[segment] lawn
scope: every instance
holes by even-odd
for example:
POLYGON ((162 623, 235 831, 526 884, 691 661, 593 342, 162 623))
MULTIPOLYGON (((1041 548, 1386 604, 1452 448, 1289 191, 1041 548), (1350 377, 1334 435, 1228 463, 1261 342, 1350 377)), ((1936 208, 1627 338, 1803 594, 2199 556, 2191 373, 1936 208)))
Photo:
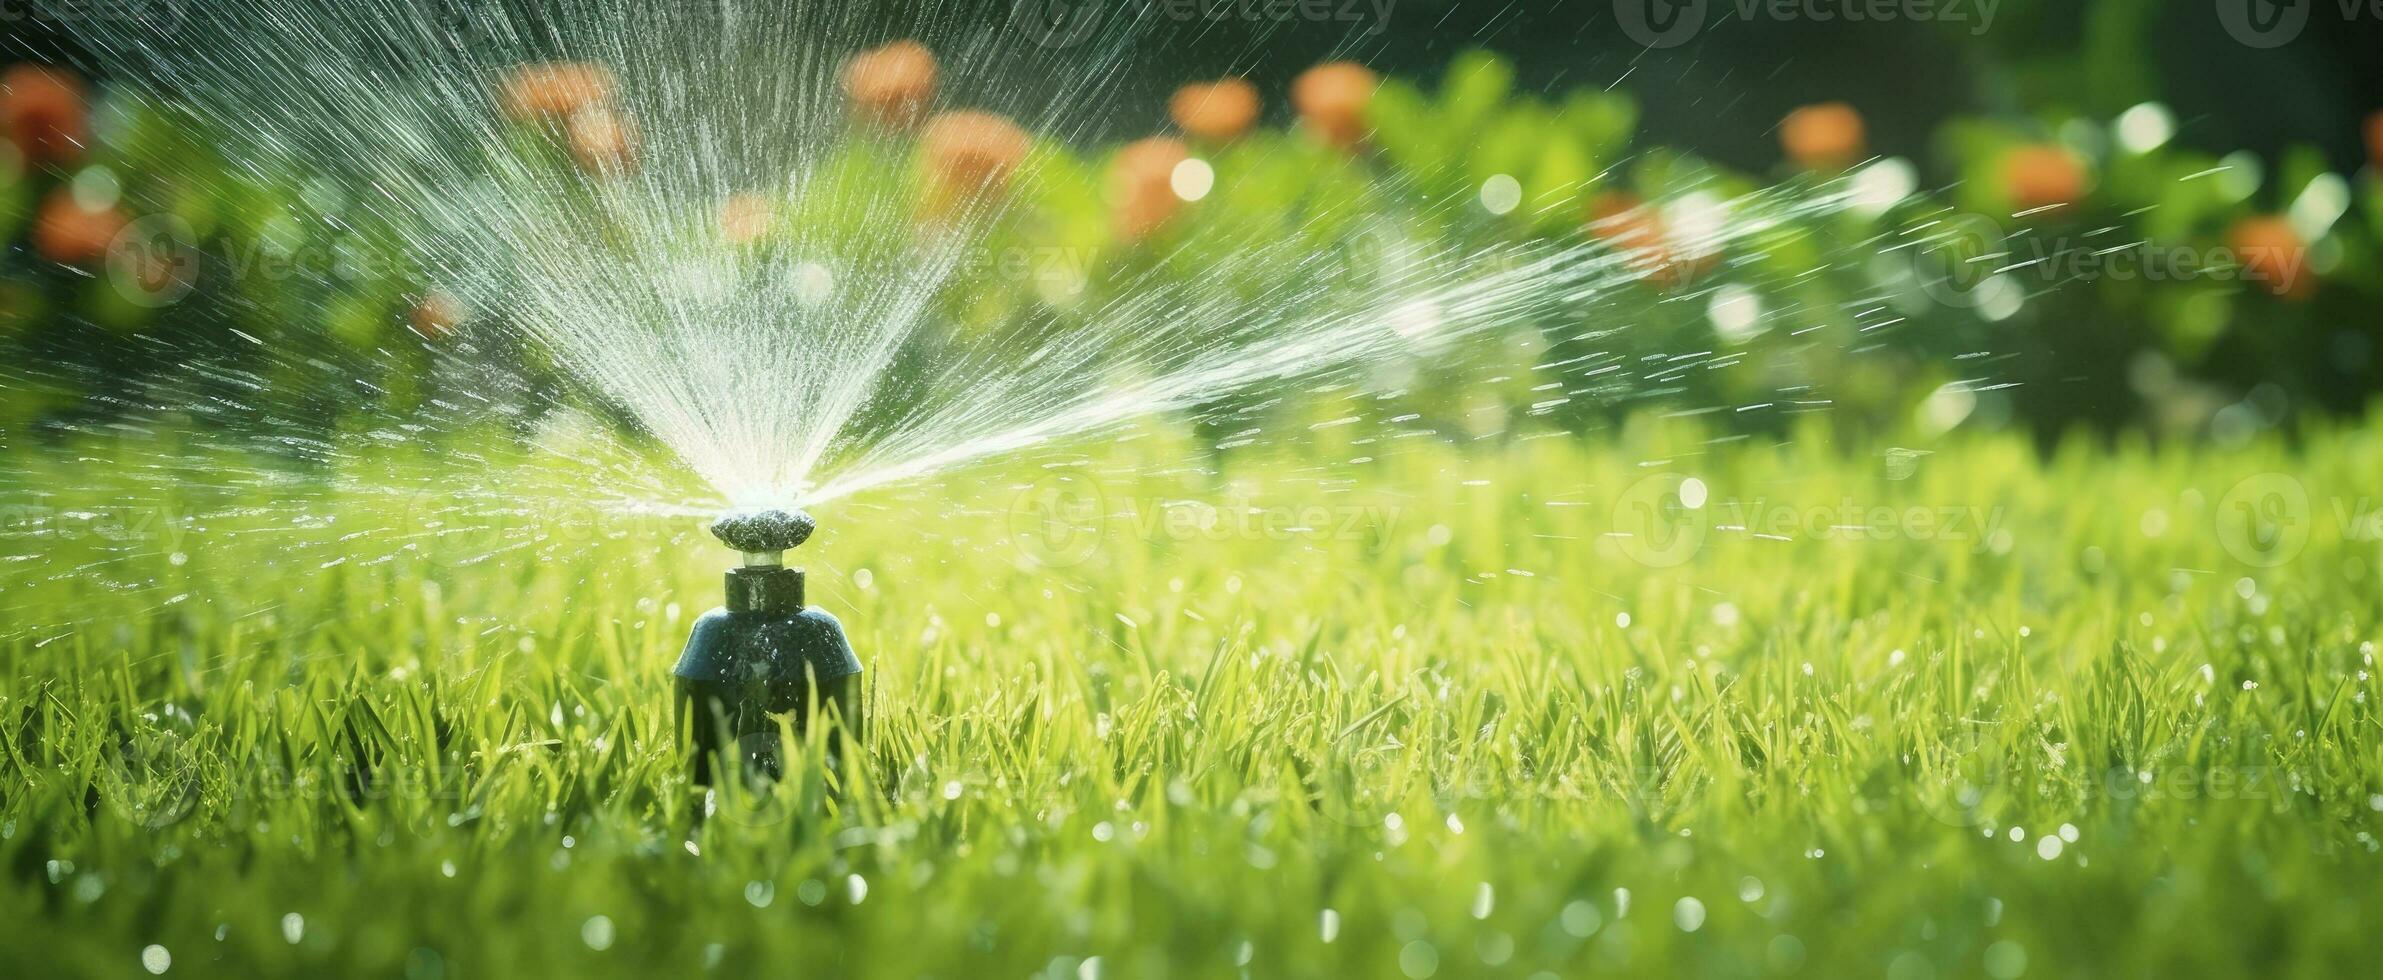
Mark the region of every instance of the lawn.
MULTIPOLYGON (((1689 424, 1645 421, 1596 436, 1230 454, 1207 473, 1170 469, 1172 432, 1004 465, 821 507, 810 598, 844 619, 871 672, 866 748, 835 767, 816 738, 780 783, 691 788, 672 727, 668 667, 728 559, 691 517, 581 520, 465 493, 433 505, 325 476, 180 490, 100 444, 10 455, 17 482, 53 492, 0 535, 0 923, 0 957, 15 975, 636 976, 1874 976, 2351 975, 2372 964, 2383 762, 2369 687, 2380 619, 2383 436, 2349 427, 2227 450, 2074 440, 2046 454, 2018 436, 1959 435, 1915 452, 1824 437, 1717 439, 1689 424), (164 507, 154 519, 89 516, 112 499, 164 507)), ((198 458, 190 469, 242 473, 245 461, 198 458)))

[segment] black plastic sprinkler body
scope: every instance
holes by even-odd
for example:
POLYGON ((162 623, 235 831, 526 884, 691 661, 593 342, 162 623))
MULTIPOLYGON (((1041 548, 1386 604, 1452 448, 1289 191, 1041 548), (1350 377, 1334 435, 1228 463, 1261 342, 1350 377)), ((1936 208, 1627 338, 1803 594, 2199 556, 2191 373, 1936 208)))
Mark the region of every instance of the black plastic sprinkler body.
POLYGON ((698 783, 711 784, 714 758, 735 755, 751 773, 780 774, 778 715, 790 715, 795 733, 807 732, 814 712, 833 706, 840 719, 840 733, 858 732, 862 723, 860 664, 838 620, 823 610, 805 606, 803 569, 785 567, 784 552, 802 544, 815 529, 815 521, 802 511, 763 510, 727 514, 710 528, 715 537, 743 554, 742 565, 726 572, 726 605, 704 614, 696 623, 674 671, 680 729, 692 732, 694 775, 698 783))

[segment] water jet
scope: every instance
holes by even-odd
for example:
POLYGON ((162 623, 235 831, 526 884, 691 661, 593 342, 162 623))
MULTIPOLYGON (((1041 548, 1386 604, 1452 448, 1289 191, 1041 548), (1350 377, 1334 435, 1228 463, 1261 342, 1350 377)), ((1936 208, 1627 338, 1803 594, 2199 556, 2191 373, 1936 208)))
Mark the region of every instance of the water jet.
POLYGON ((697 619, 674 671, 679 729, 691 735, 693 773, 699 783, 710 784, 716 759, 734 758, 747 772, 777 776, 780 771, 779 717, 787 717, 797 735, 808 732, 819 714, 833 709, 838 740, 861 729, 862 709, 858 677, 863 671, 839 621, 825 610, 805 605, 805 570, 786 566, 784 554, 807 541, 817 524, 801 510, 765 509, 729 512, 710 526, 711 534, 742 555, 741 563, 725 572, 726 602, 697 619))

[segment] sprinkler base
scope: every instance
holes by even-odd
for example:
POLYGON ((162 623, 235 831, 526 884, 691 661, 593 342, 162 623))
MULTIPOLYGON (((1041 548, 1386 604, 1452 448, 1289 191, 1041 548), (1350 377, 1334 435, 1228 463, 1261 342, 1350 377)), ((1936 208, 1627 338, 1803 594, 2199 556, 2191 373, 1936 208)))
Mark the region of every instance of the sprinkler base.
POLYGON ((797 736, 811 731, 816 712, 835 711, 839 738, 859 731, 863 722, 860 676, 863 670, 838 620, 824 610, 803 606, 803 572, 779 567, 744 567, 727 572, 729 604, 699 617, 674 670, 679 730, 691 736, 693 776, 700 785, 713 783, 715 759, 733 759, 745 773, 775 777, 782 773, 779 716, 788 716, 797 736))

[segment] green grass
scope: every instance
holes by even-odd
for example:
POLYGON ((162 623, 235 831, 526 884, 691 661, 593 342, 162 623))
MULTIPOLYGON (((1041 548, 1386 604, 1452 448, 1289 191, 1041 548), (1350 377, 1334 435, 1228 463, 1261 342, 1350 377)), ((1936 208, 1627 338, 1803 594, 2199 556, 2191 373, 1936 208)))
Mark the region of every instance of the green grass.
MULTIPOLYGON (((1087 555, 1012 490, 1046 472, 1025 466, 826 509, 811 595, 849 625, 870 669, 873 716, 862 762, 831 787, 819 748, 760 794, 730 787, 703 821, 673 744, 667 671, 690 619, 716 600, 718 564, 692 525, 623 529, 618 536, 521 527, 489 533, 408 525, 386 502, 321 491, 342 520, 274 536, 227 517, 182 537, 145 539, 89 576, 44 575, 95 560, 103 541, 6 538, 12 639, 0 644, 0 959, 24 976, 136 976, 152 943, 171 954, 170 976, 2350 976, 2383 947, 2365 910, 2383 901, 2383 756, 2368 697, 2383 559, 2370 529, 2351 519, 2383 494, 2383 438, 2356 429, 2234 451, 2079 444, 2041 457, 2014 437, 1933 445, 1935 452, 1707 440, 1670 427, 1460 451, 1418 440, 1379 460, 1318 469, 1291 457, 1240 456, 1221 475, 1101 479, 1106 510, 1118 515, 1087 555), (1636 503, 1701 480, 1704 509, 1679 515, 1702 547, 1672 550, 1648 535, 1636 503), (1246 500, 1249 518, 1149 517, 1164 502, 1246 500), (539 529, 559 539, 471 560, 539 529), (2234 503, 2283 520, 2245 529, 2234 503)), ((24 485, 140 485, 144 476, 88 464, 21 471, 24 485)), ((1078 473, 1173 451, 1131 441, 1078 473)))

